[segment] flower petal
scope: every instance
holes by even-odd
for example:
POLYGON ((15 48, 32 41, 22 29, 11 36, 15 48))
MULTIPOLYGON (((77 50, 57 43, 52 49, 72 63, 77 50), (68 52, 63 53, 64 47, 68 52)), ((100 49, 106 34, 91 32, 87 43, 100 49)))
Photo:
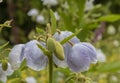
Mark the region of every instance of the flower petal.
POLYGON ((89 52, 90 60, 91 58, 91 63, 95 63, 93 64, 97 63, 97 55, 96 50, 92 44, 86 42, 82 42, 81 44, 87 47, 89 52))
POLYGON ((22 50, 24 46, 24 44, 19 44, 14 46, 9 54, 8 60, 9 58, 9 62, 11 65, 13 70, 14 69, 15 70, 19 68, 21 63, 20 59, 20 55, 22 50))
POLYGON ((70 52, 68 58, 67 56, 67 61, 68 65, 73 72, 81 72, 85 71, 89 69, 90 63, 89 51, 87 49, 87 47, 86 47, 80 43, 76 44, 75 44, 72 48, 70 52))
POLYGON ((42 46, 42 44, 35 40, 33 40, 31 41, 26 44, 25 45, 23 52, 23 56, 25 57, 27 62, 27 66, 33 69, 33 70, 37 70, 38 71, 44 69, 46 66, 48 61, 47 56, 45 56, 41 50, 40 50, 36 44, 41 44, 42 46))
POLYGON ((100 49, 95 50, 97 51, 97 60, 100 62, 105 62, 106 61, 106 57, 102 50, 100 49))
POLYGON ((1 82, 6 83, 7 79, 7 76, 12 74, 13 72, 12 68, 11 70, 11 66, 8 62, 8 68, 5 72, 2 68, 2 64, 0 64, 0 81, 3 81, 1 82))
POLYGON ((8 67, 6 71, 4 71, 7 76, 8 76, 12 75, 14 71, 13 70, 10 63, 8 63, 8 67))
POLYGON ((1 82, 6 83, 7 79, 7 76, 2 74, 0 76, 0 81, 3 81, 1 82))

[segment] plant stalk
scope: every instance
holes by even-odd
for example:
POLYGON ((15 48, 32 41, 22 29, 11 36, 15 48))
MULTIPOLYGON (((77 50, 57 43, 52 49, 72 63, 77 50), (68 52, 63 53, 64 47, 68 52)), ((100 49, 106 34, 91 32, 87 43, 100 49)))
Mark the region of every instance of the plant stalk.
POLYGON ((53 55, 49 56, 49 83, 53 83, 53 56, 51 56, 53 55))

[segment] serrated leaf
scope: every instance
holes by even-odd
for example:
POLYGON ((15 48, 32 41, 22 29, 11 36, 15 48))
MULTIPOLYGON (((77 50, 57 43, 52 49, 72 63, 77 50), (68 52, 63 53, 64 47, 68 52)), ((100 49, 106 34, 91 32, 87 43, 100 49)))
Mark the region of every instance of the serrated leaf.
POLYGON ((50 9, 51 22, 51 26, 52 34, 54 34, 56 30, 56 19, 53 11, 50 9))
POLYGON ((114 22, 120 20, 120 15, 115 14, 117 15, 113 14, 111 15, 109 15, 103 16, 97 19, 96 21, 99 22, 103 21, 108 22, 114 22))
POLYGON ((115 61, 113 62, 105 63, 100 65, 97 67, 97 71, 102 72, 115 72, 120 70, 120 61, 115 61))

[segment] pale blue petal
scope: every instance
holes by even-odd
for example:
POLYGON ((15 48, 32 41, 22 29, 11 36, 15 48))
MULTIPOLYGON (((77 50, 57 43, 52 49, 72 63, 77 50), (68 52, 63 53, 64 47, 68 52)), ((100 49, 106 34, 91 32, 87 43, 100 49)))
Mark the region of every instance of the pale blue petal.
POLYGON ((15 70, 19 68, 21 63, 20 59, 20 55, 22 50, 24 46, 24 44, 19 44, 14 46, 9 54, 9 55, 8 59, 10 64, 11 64, 13 70, 14 69, 15 70))
POLYGON ((97 63, 97 55, 96 50, 92 44, 86 42, 82 42, 81 44, 87 47, 89 52, 90 60, 91 58, 91 63, 95 63, 93 64, 97 63))
POLYGON ((31 41, 26 44, 25 45, 23 52, 23 56, 25 57, 27 62, 27 66, 33 69, 33 70, 37 70, 37 71, 41 70, 45 68, 48 62, 47 56, 44 55, 42 51, 38 48, 37 44, 41 44, 42 46, 42 44, 35 40, 33 40, 31 41))
POLYGON ((89 69, 90 63, 90 58, 88 53, 89 53, 85 46, 80 43, 76 44, 75 44, 70 51, 69 56, 67 58, 67 62, 70 69, 74 72, 80 72, 87 71, 89 69))

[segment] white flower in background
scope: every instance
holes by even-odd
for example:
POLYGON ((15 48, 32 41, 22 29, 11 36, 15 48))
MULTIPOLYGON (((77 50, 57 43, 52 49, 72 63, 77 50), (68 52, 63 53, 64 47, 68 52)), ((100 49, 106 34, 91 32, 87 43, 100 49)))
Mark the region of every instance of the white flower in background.
POLYGON ((69 7, 67 0, 62 6, 64 7, 62 8, 68 9, 69 7))
POLYGON ((58 0, 41 0, 43 1, 43 5, 54 6, 58 4, 58 0))
POLYGON ((116 31, 114 26, 113 25, 109 25, 107 31, 107 33, 111 35, 115 34, 116 31))
POLYGON ((59 16, 58 12, 54 12, 54 13, 56 20, 60 20, 60 16, 59 16))
POLYGON ((44 24, 45 23, 45 19, 43 15, 38 15, 36 18, 36 22, 41 23, 39 24, 44 24))
POLYGON ((89 11, 89 10, 93 9, 94 5, 93 4, 94 0, 86 0, 85 7, 85 11, 89 11))
POLYGON ((97 54, 97 58, 98 62, 105 62, 106 61, 106 57, 104 53, 103 53, 101 49, 96 49, 97 54))
POLYGON ((115 76, 111 76, 112 81, 117 82, 118 80, 119 79, 115 76))
POLYGON ((38 11, 38 10, 34 8, 32 9, 27 13, 29 17, 30 16, 37 16, 39 12, 38 11))
POLYGON ((0 0, 0 3, 4 2, 2 1, 4 0, 0 0))
POLYGON ((35 78, 33 77, 28 77, 25 79, 27 83, 37 83, 35 78))
POLYGON ((12 68, 11 70, 11 66, 8 62, 8 68, 5 72, 2 68, 2 64, 0 64, 0 81, 3 81, 1 82, 6 83, 7 79, 7 76, 11 75, 13 72, 12 68))
POLYGON ((113 43, 114 46, 117 47, 120 45, 118 40, 114 40, 113 43))

